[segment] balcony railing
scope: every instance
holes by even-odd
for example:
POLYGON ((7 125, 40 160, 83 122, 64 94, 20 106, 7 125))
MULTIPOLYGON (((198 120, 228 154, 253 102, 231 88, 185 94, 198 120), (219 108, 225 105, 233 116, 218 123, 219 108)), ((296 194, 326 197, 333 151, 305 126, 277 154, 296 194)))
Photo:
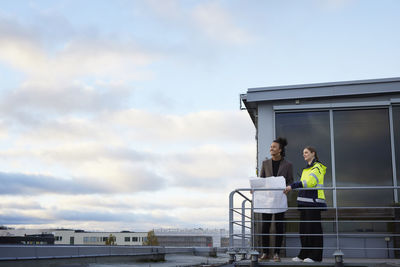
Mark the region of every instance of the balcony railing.
MULTIPOLYGON (((323 234, 324 240, 324 257, 330 257, 347 255, 353 258, 400 258, 400 203, 394 203, 383 206, 340 206, 335 203, 328 206, 326 211, 321 212, 321 220, 324 230, 323 234), (358 225, 367 223, 376 224, 385 223, 384 231, 375 231, 371 229, 355 229, 354 224, 358 225), (352 230, 348 225, 353 225, 352 230)), ((254 220, 254 213, 258 211, 253 207, 251 188, 241 188, 231 192, 229 198, 229 250, 231 255, 240 254, 242 259, 250 255, 255 255, 257 250, 266 249, 274 249, 274 246, 263 247, 255 245, 255 237, 264 235, 275 236, 280 235, 271 231, 267 234, 254 233, 254 224, 268 222, 254 220)), ((301 208, 289 206, 285 214, 286 219, 282 221, 271 220, 274 222, 282 222, 286 225, 291 224, 292 230, 283 233, 284 238, 281 250, 287 256, 296 256, 301 247, 300 242, 300 234, 293 230, 300 222, 298 213, 301 208)), ((331 187, 317 188, 327 191, 354 190, 386 190, 390 189, 394 191, 400 189, 400 186, 373 186, 369 187, 331 187)), ((284 190, 280 188, 272 188, 270 189, 252 189, 255 191, 284 190)), ((300 188, 299 190, 315 190, 315 188, 300 188)), ((311 247, 310 249, 316 249, 321 247, 311 247)))

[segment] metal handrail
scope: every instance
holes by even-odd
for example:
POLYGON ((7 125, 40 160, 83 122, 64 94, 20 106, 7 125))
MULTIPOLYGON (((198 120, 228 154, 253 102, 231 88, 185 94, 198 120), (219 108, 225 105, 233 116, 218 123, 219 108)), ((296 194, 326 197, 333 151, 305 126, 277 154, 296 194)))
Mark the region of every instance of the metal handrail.
MULTIPOLYGON (((400 206, 375 206, 371 207, 361 206, 338 206, 336 203, 336 206, 327 207, 326 210, 334 210, 336 214, 332 214, 334 220, 306 221, 307 222, 320 222, 334 224, 336 228, 334 232, 322 233, 322 236, 336 236, 336 247, 324 247, 324 249, 349 250, 376 250, 399 251, 400 247, 389 247, 389 242, 395 237, 400 237, 400 232, 395 231, 382 233, 373 233, 369 231, 353 233, 345 233, 339 229, 339 224, 358 223, 400 223, 395 212, 400 206), (394 213, 387 216, 382 220, 373 219, 369 220, 364 218, 359 221, 356 216, 354 220, 348 219, 340 219, 339 210, 349 210, 352 209, 365 209, 369 210, 390 209, 394 213), (356 237, 369 238, 384 237, 387 244, 387 248, 361 247, 349 247, 341 245, 339 237, 356 237), (388 216, 394 218, 394 220, 387 220, 388 216), (392 239, 387 241, 388 237, 392 239)), ((282 188, 258 189, 244 188, 240 188, 230 192, 229 203, 229 245, 232 252, 240 249, 243 254, 243 249, 250 253, 255 249, 268 248, 278 248, 273 246, 263 247, 256 247, 254 243, 255 236, 283 236, 292 237, 306 235, 302 234, 287 233, 281 234, 274 233, 264 234, 254 233, 254 222, 271 222, 268 220, 254 220, 254 213, 257 209, 253 207, 252 199, 244 195, 245 192, 283 190, 282 188), (234 208, 234 195, 242 197, 243 201, 240 208, 234 208), (235 246, 234 241, 234 237, 241 237, 241 246, 235 246), (234 225, 242 227, 241 234, 234 233, 234 225), (234 220, 233 213, 241 216, 241 220, 234 220), (250 207, 246 207, 246 204, 250 204, 250 207), (251 231, 246 233, 246 229, 251 231)), ((400 186, 363 186, 361 187, 352 186, 348 187, 334 187, 308 188, 303 188, 295 189, 296 191, 307 190, 393 190, 400 189, 400 186)), ((274 220, 274 222, 294 223, 305 222, 300 220, 274 220)), ((294 210, 309 209, 313 207, 288 207, 288 210, 294 210)), ((281 249, 301 249, 301 247, 288 247, 286 246, 281 249)), ((319 206, 314 209, 321 209, 319 206)), ((319 237, 320 234, 313 234, 319 237)), ((316 249, 315 246, 310 249, 316 249)))

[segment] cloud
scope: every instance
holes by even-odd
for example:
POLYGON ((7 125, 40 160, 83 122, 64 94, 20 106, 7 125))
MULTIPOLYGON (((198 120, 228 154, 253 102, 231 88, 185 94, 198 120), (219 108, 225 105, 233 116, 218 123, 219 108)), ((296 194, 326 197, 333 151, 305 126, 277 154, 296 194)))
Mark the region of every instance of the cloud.
POLYGON ((197 36, 206 37, 208 41, 215 41, 223 43, 225 45, 241 45, 251 43, 255 38, 248 31, 240 26, 235 18, 230 12, 229 8, 214 1, 202 1, 196 4, 173 0, 159 1, 150 0, 146 2, 147 5, 155 15, 162 19, 164 28, 166 23, 172 33, 184 34, 186 38, 197 36))
POLYGON ((356 1, 352 0, 328 0, 324 1, 315 1, 316 4, 320 6, 324 9, 327 10, 338 11, 354 3, 356 1))
POLYGON ((11 214, 13 215, 7 214, 0 214, 0 224, 3 225, 40 225, 44 224, 49 223, 53 220, 50 219, 41 217, 29 216, 17 214, 11 214))
POLYGON ((3 113, 14 114, 14 117, 23 117, 20 113, 29 119, 29 113, 33 108, 35 113, 40 112, 45 113, 49 111, 62 113, 75 112, 96 112, 106 109, 117 109, 123 107, 131 97, 134 89, 131 85, 132 81, 151 79, 153 74, 147 67, 158 60, 160 56, 141 47, 131 40, 121 40, 117 37, 76 34, 70 36, 69 40, 60 40, 56 43, 49 42, 50 38, 41 36, 41 29, 21 25, 15 21, 0 18, 0 61, 13 68, 13 70, 24 74, 24 80, 22 84, 10 91, 3 93, 0 109, 3 113))
POLYGON ((147 74, 143 76, 137 68, 141 66, 145 66, 155 61, 158 57, 157 55, 139 47, 135 42, 126 40, 120 41, 116 38, 102 37, 93 35, 88 37, 81 37, 86 35, 81 35, 77 34, 73 36, 69 40, 56 44, 58 49, 48 49, 45 42, 48 40, 39 39, 35 36, 40 36, 41 29, 32 28, 23 26, 14 21, 2 19, 0 30, 0 58, 15 68, 23 72, 28 76, 28 80, 30 84, 49 84, 59 86, 59 81, 66 81, 86 76, 106 77, 116 80, 132 80, 150 77, 147 74))
POLYGON ((215 40, 230 44, 245 44, 249 43, 253 39, 251 35, 242 28, 237 25, 234 21, 231 15, 216 2, 210 1, 201 4, 195 7, 193 11, 193 19, 199 30, 203 32, 209 37, 215 40))
MULTIPOLYGON (((35 173, 55 173, 59 176, 72 179, 74 183, 82 180, 95 185, 94 189, 86 189, 89 193, 100 192, 132 192, 160 190, 168 186, 190 188, 200 188, 205 191, 213 183, 213 190, 226 188, 253 173, 255 143, 252 138, 254 130, 246 115, 240 112, 212 111, 205 111, 183 115, 157 114, 140 110, 131 109, 129 110, 103 113, 96 118, 77 118, 70 116, 31 126, 14 136, 18 137, 11 148, 0 151, 0 157, 6 162, 18 162, 19 166, 36 165, 35 173)), ((12 173, 17 170, 9 164, 6 169, 12 173)), ((64 188, 69 188, 70 184, 66 184, 64 188)), ((81 190, 85 191, 84 183, 81 190)))
POLYGON ((92 189, 84 185, 74 183, 74 181, 60 179, 48 176, 42 175, 38 175, 15 173, 8 173, 0 172, 0 181, 3 185, 0 189, 0 194, 11 194, 9 195, 18 194, 22 194, 31 195, 45 193, 68 193, 72 194, 87 193, 93 193, 92 189))
POLYGON ((239 111, 201 111, 178 116, 179 115, 157 114, 142 110, 133 109, 118 111, 105 116, 103 120, 112 121, 118 125, 123 125, 127 127, 125 134, 129 135, 132 139, 149 140, 153 142, 164 141, 173 141, 182 142, 187 141, 210 142, 218 141, 223 142, 227 142, 248 140, 248 137, 254 134, 254 130, 248 118, 248 115, 239 111))
POLYGON ((91 194, 104 193, 102 194, 119 193, 136 192, 150 190, 157 190, 161 188, 165 185, 164 179, 148 171, 138 169, 130 173, 126 172, 125 177, 116 177, 112 180, 106 179, 104 177, 86 178, 61 179, 45 175, 26 174, 16 173, 8 173, 0 172, 0 181, 2 184, 0 191, 0 195, 29 195, 52 194, 91 194))
MULTIPOLYGON (((246 175, 248 167, 237 171, 238 166, 250 164, 248 160, 254 145, 254 130, 247 114, 237 111, 208 110, 179 115, 157 113, 130 107, 137 90, 135 82, 154 78, 149 66, 160 59, 160 54, 145 49, 132 40, 100 35, 96 33, 85 35, 74 29, 64 19, 60 23, 69 29, 67 37, 58 36, 50 42, 54 28, 43 34, 37 26, 26 26, 12 20, 4 20, 0 31, 0 61, 23 75, 23 82, 11 90, 2 92, 0 103, 0 136, 3 146, 0 155, 2 159, 0 177, 1 186, 0 193, 1 204, 0 223, 8 225, 34 225, 108 230, 134 227, 148 230, 155 227, 194 225, 192 209, 200 211, 197 218, 208 218, 200 222, 210 225, 224 225, 226 220, 204 214, 223 214, 227 188, 246 175), (22 197, 29 198, 26 203, 12 202, 22 197), (209 195, 206 200, 203 194, 206 190, 209 195)), ((210 16, 223 15, 215 32, 203 31, 208 36, 223 42, 241 43, 236 37, 243 37, 244 32, 237 27, 229 15, 217 6, 209 5, 210 16), (217 36, 217 31, 230 31, 232 35, 217 36)), ((196 27, 202 31, 207 24, 201 6, 197 6, 193 18, 190 10, 186 14, 196 21, 196 27)), ((157 99, 158 103, 170 103, 166 97, 157 99)), ((173 8, 176 3, 172 2, 162 8, 173 8)))
POLYGON ((249 175, 249 166, 251 166, 251 149, 245 150, 241 150, 235 153, 231 152, 227 152, 222 148, 214 146, 207 146, 191 151, 186 151, 184 153, 169 157, 167 161, 168 171, 172 172, 175 179, 175 185, 190 188, 201 188, 204 190, 220 190, 229 188, 234 180, 241 179, 246 179, 249 175), (238 166, 244 166, 241 168, 238 166))
POLYGON ((159 15, 168 19, 176 19, 180 17, 183 11, 180 5, 180 2, 176 0, 167 0, 161 1, 153 0, 149 0, 145 3, 155 12, 159 15))
POLYGON ((23 200, 17 197, 9 198, 4 198, 4 196, 0 196, 0 209, 4 211, 5 210, 29 210, 27 209, 36 210, 42 210, 43 206, 36 200, 28 199, 23 199, 23 200))

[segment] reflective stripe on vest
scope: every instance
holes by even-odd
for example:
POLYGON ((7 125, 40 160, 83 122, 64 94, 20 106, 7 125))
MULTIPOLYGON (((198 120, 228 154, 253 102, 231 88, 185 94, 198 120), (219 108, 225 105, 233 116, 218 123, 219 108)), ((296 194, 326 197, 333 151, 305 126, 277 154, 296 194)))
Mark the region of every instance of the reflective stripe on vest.
MULTIPOLYGON (((307 202, 314 203, 314 199, 312 198, 299 197, 298 196, 297 201, 307 202)), ((319 198, 315 199, 315 202, 320 203, 325 203, 327 202, 323 199, 317 199, 319 198)))
POLYGON ((318 185, 319 184, 320 184, 318 177, 313 173, 310 173, 309 175, 314 177, 316 180, 318 185))

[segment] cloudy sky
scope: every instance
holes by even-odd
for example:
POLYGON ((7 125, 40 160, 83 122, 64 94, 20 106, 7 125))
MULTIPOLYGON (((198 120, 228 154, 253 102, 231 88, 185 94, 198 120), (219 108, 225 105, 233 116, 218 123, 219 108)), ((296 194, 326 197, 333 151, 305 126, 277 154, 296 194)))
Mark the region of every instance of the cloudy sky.
POLYGON ((228 195, 233 189, 248 186, 248 177, 255 175, 256 156, 255 129, 246 111, 239 111, 239 94, 253 87, 394 77, 400 76, 400 1, 322 0, 284 1, 210 0, 146 0, 80 1, 76 0, 22 1, 0 0, 0 225, 32 228, 59 227, 114 231, 124 230, 145 231, 158 227, 205 228, 228 228, 228 195))

